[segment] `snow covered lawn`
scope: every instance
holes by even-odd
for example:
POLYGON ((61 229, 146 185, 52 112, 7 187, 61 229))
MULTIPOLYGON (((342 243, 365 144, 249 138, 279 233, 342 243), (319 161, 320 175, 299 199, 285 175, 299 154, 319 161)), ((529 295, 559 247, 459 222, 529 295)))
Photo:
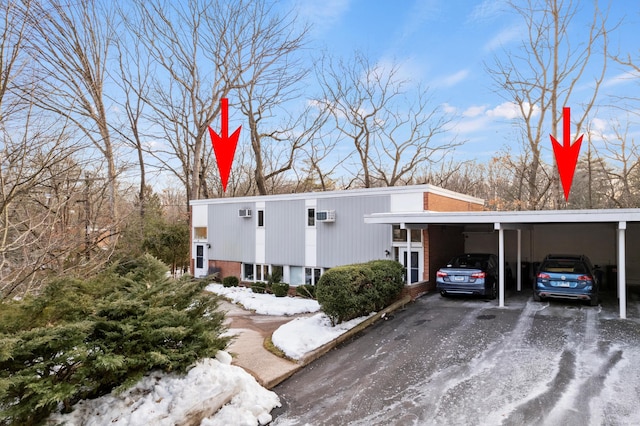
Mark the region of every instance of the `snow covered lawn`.
POLYGON ((273 344, 283 351, 289 357, 293 359, 300 360, 308 353, 320 347, 338 337, 356 326, 371 316, 357 318, 337 325, 332 327, 329 319, 325 314, 321 313, 311 317, 297 318, 281 326, 273 333, 272 338, 273 344))
POLYGON ((319 311, 320 307, 317 301, 309 299, 305 299, 297 297, 276 297, 270 294, 262 294, 254 293, 250 288, 242 287, 225 287, 220 284, 211 284, 206 287, 206 290, 215 293, 243 306, 245 309, 254 311, 258 314, 265 315, 294 315, 304 313, 311 313, 319 311))

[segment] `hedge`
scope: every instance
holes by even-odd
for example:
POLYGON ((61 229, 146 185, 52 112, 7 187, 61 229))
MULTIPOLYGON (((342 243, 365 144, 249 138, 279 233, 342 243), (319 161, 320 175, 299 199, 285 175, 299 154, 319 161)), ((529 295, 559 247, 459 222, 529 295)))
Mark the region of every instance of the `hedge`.
POLYGON ((403 273, 404 269, 399 262, 388 260, 377 260, 361 264, 347 265, 330 269, 322 275, 316 287, 316 297, 323 311, 330 319, 333 325, 377 311, 381 310, 392 303, 399 295, 404 285, 403 273))

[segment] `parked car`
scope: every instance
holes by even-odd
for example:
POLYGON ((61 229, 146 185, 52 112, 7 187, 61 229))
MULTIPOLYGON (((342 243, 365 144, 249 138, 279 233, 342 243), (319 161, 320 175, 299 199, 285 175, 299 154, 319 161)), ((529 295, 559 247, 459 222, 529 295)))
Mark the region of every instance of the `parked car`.
POLYGON ((498 260, 497 256, 490 254, 473 253, 460 255, 453 258, 448 262, 446 266, 438 270, 436 276, 436 286, 438 290, 443 297, 450 295, 477 295, 488 296, 494 300, 497 296, 498 270, 498 260))
POLYGON ((590 305, 595 306, 599 303, 599 296, 600 276, 586 255, 548 255, 541 264, 535 281, 533 294, 534 300, 539 301, 546 298, 554 298, 573 299, 589 301, 590 305))

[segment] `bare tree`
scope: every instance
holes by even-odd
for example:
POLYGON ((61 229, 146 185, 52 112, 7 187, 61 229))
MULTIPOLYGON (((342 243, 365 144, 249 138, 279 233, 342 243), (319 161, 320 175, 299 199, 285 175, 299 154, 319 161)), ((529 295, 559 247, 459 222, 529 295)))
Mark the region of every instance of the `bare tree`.
POLYGON ((436 141, 446 130, 450 120, 437 107, 430 107, 429 91, 419 87, 409 90, 408 83, 399 77, 400 67, 396 63, 387 68, 379 64, 372 64, 365 55, 356 52, 352 61, 334 60, 325 56, 319 75, 324 95, 315 101, 328 110, 336 130, 342 138, 353 143, 354 165, 358 171, 353 177, 353 183, 365 187, 398 185, 411 181, 420 166, 440 159, 439 155, 457 145, 453 138, 447 141, 436 141))
POLYGON ((638 207, 640 203, 640 191, 638 191, 638 179, 640 175, 640 150, 635 138, 628 132, 631 124, 628 119, 625 123, 615 122, 613 126, 613 135, 609 136, 604 134, 599 135, 604 143, 604 149, 599 153, 602 158, 602 165, 599 169, 606 174, 601 180, 608 180, 611 189, 608 193, 610 199, 614 206, 620 208, 638 207), (604 166, 605 160, 609 167, 604 166))
MULTIPOLYGON (((522 18, 525 36, 517 51, 505 51, 503 56, 495 58, 494 64, 488 67, 496 82, 498 91, 507 99, 517 104, 523 138, 526 143, 526 149, 530 156, 526 171, 527 198, 522 200, 530 210, 545 207, 541 200, 546 199, 546 185, 539 186, 542 171, 541 151, 549 142, 549 134, 558 135, 559 125, 562 118, 561 107, 573 104, 572 115, 574 122, 572 129, 578 137, 596 101, 606 70, 608 37, 613 28, 607 28, 607 14, 598 8, 598 3, 594 3, 592 19, 586 29, 576 17, 581 8, 579 1, 566 0, 529 0, 525 3, 512 1, 511 7, 522 18), (584 82, 590 84, 590 94, 584 98, 579 98, 575 89, 584 82), (602 60, 601 64, 596 62, 597 55, 602 60), (584 34, 582 39, 576 38, 584 34)), ((552 204, 556 209, 562 205, 558 174, 554 169, 551 179, 553 191, 552 204)))
POLYGON ((28 21, 31 32, 28 45, 28 49, 34 60, 33 71, 39 80, 34 89, 36 95, 35 99, 39 107, 63 117, 73 123, 103 156, 107 167, 109 211, 113 224, 117 223, 116 193, 117 183, 116 154, 108 119, 108 106, 105 101, 106 76, 110 49, 116 33, 112 22, 113 15, 106 5, 95 0, 80 0, 70 3, 60 0, 25 2, 24 18, 28 21))
MULTIPOLYGON (((156 71, 149 82, 149 92, 142 97, 149 112, 144 116, 156 131, 156 140, 163 142, 151 151, 160 162, 184 184, 188 200, 212 196, 217 192, 208 186, 209 177, 215 169, 209 142, 208 128, 220 111, 220 100, 249 84, 253 84, 255 92, 263 89, 252 79, 260 77, 265 81, 276 73, 273 69, 283 70, 281 61, 286 61, 288 53, 296 48, 300 41, 291 35, 287 20, 275 18, 266 2, 206 0, 189 0, 179 3, 170 3, 159 0, 148 1, 138 0, 125 9, 127 27, 138 41, 141 49, 150 59, 150 67, 156 71)), ((279 94, 289 89, 283 85, 279 94)), ((253 117, 262 111, 253 111, 253 117)), ((233 98, 230 104, 237 104, 233 98)))
POLYGON ((303 78, 308 74, 308 69, 303 66, 299 53, 304 45, 308 30, 305 26, 299 30, 296 24, 296 16, 292 14, 278 15, 272 6, 264 2, 259 2, 248 10, 252 24, 250 28, 252 45, 247 49, 253 53, 251 58, 252 66, 239 76, 238 89, 239 108, 248 121, 247 131, 250 139, 254 159, 255 183, 259 194, 264 195, 278 189, 273 188, 273 181, 292 168, 297 154, 308 141, 309 135, 316 130, 318 124, 306 122, 310 109, 297 116, 287 111, 294 105, 292 100, 298 97, 303 78))

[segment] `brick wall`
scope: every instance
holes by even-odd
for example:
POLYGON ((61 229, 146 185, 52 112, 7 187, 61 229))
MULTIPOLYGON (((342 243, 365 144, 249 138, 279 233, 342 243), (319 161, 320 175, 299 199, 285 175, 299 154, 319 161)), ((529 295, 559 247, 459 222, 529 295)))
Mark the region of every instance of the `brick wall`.
POLYGON ((450 198, 442 195, 431 193, 424 193, 424 210, 438 211, 442 212, 453 211, 482 211, 483 207, 482 205, 466 201, 450 198))
POLYGON ((220 268, 220 277, 221 279, 227 276, 235 276, 239 279, 241 279, 241 262, 228 261, 216 260, 209 260, 208 264, 210 271, 212 267, 213 268, 220 268))

